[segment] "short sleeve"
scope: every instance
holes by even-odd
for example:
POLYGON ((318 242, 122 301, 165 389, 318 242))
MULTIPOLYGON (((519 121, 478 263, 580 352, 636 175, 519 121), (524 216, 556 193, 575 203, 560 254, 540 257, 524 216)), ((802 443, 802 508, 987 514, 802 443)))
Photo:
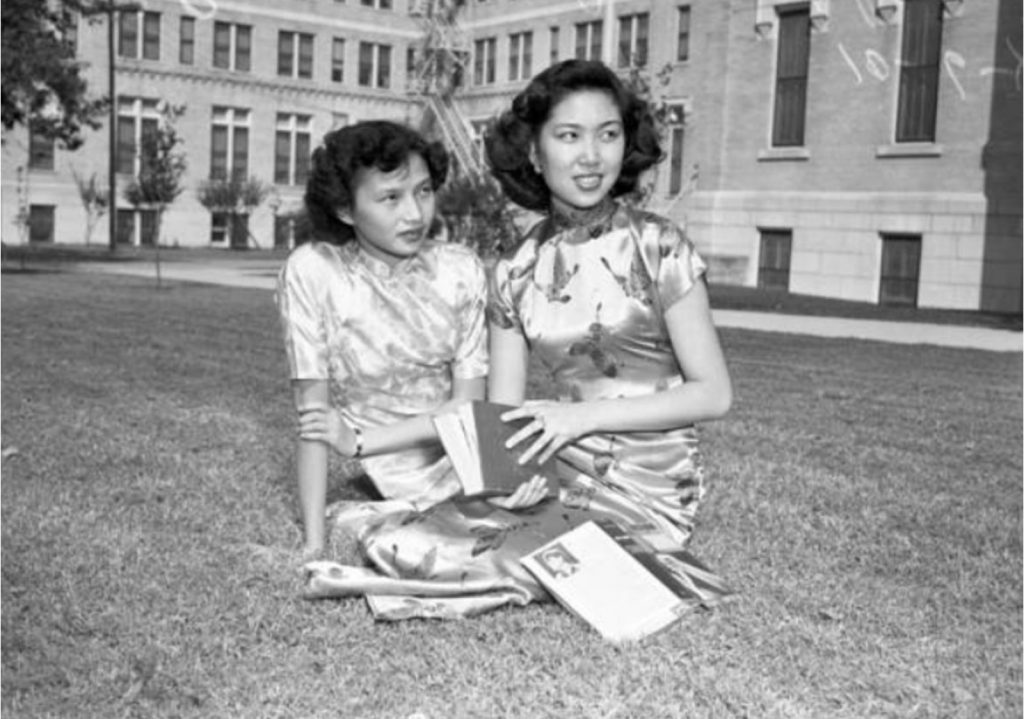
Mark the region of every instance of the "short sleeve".
POLYGON ((326 269, 322 258, 308 244, 293 251, 279 274, 275 297, 279 313, 291 379, 327 380, 329 376, 328 351, 323 319, 324 303, 320 295, 324 286, 324 273, 326 269))
POLYGON ((513 329, 522 334, 522 326, 514 303, 512 281, 512 259, 501 259, 495 265, 489 277, 488 290, 487 318, 489 322, 502 329, 513 329))
POLYGON ((662 311, 667 310, 686 295, 707 272, 707 264, 682 230, 674 225, 665 224, 660 230, 659 245, 660 260, 656 280, 662 311))
POLYGON ((488 370, 488 350, 485 311, 487 299, 487 278, 482 264, 476 256, 471 254, 467 258, 464 282, 460 283, 465 289, 465 296, 461 298, 460 304, 463 310, 460 314, 459 336, 452 368, 453 377, 461 379, 470 379, 487 376, 488 370))

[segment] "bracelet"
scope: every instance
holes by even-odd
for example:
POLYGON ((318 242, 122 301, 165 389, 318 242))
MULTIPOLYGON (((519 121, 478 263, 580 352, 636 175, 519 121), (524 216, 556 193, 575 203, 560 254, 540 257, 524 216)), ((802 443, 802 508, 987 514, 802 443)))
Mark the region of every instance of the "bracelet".
POLYGON ((352 429, 355 439, 355 446, 352 458, 361 458, 363 451, 363 435, 361 429, 353 426, 352 429))

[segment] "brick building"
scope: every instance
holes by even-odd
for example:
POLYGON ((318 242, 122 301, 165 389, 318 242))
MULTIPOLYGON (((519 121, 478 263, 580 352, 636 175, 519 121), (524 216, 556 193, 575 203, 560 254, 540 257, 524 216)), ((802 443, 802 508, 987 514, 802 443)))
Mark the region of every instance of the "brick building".
MULTIPOLYGON (((482 128, 534 74, 554 61, 571 57, 597 57, 624 71, 641 66, 657 100, 669 109, 665 146, 667 157, 655 174, 651 206, 683 223, 712 265, 711 279, 861 301, 1014 312, 1021 311, 1021 6, 1008 0, 467 0, 461 16, 466 62, 458 105, 475 129, 482 128)), ((373 117, 417 121, 421 110, 409 92, 410 54, 422 30, 413 0, 305 0, 282 9, 268 2, 223 3, 205 15, 186 3, 149 0, 133 33, 122 18, 117 69, 119 167, 131 171, 129 128, 137 136, 161 99, 189 105, 180 126, 190 161, 188 186, 244 163, 247 172, 274 183, 274 198, 250 217, 248 245, 288 242, 286 216, 299 200, 308 147, 338 123, 373 117)), ((37 240, 80 241, 84 215, 69 168, 105 175, 108 144, 100 131, 77 153, 45 153, 18 132, 4 136, 3 225, 5 238, 35 235, 37 240), (18 208, 29 205, 32 229, 18 233, 18 208)), ((185 245, 231 245, 222 225, 187 191, 170 209, 163 241, 185 245)), ((105 88, 106 29, 103 25, 80 28, 80 55, 92 59, 95 88, 105 88)), ((145 242, 145 217, 124 207, 125 241, 145 242)))

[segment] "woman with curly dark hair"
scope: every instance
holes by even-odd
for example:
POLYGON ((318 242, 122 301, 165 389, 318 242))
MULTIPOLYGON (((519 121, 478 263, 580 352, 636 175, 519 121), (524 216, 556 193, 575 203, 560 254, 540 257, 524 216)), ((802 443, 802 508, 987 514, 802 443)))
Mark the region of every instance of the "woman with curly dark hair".
POLYGON ((558 456, 569 503, 607 509, 656 546, 678 547, 688 540, 704 489, 704 476, 694 423, 721 417, 731 405, 731 381, 710 312, 703 260, 680 228, 667 219, 632 207, 618 199, 636 189, 641 174, 663 157, 650 108, 601 62, 570 60, 549 67, 534 78, 495 124, 484 142, 492 172, 513 202, 547 215, 496 265, 491 282, 489 400, 521 406, 505 415, 506 419, 528 418, 532 421, 509 441, 525 458, 558 456), (531 356, 549 372, 554 396, 525 404, 527 369, 531 356))
POLYGON ((367 121, 329 133, 313 155, 305 202, 317 239, 294 250, 281 271, 277 296, 300 424, 297 452, 297 472, 307 551, 313 554, 323 547, 328 446, 345 458, 358 460, 381 496, 427 506, 457 493, 459 485, 437 439, 431 416, 455 403, 484 397, 487 360, 484 308, 487 281, 478 257, 464 246, 438 241, 431 236, 436 190, 444 181, 449 160, 441 144, 428 142, 412 129, 387 121, 367 121))
MULTIPOLYGON (((482 591, 481 606, 494 606, 530 592, 487 594, 508 573, 499 568, 509 562, 503 554, 478 548, 480 521, 492 532, 494 523, 488 513, 535 504, 547 488, 543 477, 523 483, 514 494, 467 508, 453 501, 462 488, 438 440, 432 417, 459 403, 484 397, 487 358, 485 318, 486 280, 482 263, 470 249, 434 239, 435 192, 444 181, 448 164, 446 150, 407 127, 389 121, 366 121, 328 133, 313 155, 305 202, 317 239, 293 250, 279 276, 277 298, 299 422, 296 467, 303 524, 308 596, 372 595, 370 603, 378 617, 411 616, 408 594, 459 593, 456 613, 478 606, 461 596, 482 591), (356 460, 384 501, 350 501, 325 507, 330 449, 348 460, 356 460), (355 540, 372 567, 344 567, 323 554, 331 530, 355 540)), ((425 602, 421 614, 436 615, 443 598, 425 602)))

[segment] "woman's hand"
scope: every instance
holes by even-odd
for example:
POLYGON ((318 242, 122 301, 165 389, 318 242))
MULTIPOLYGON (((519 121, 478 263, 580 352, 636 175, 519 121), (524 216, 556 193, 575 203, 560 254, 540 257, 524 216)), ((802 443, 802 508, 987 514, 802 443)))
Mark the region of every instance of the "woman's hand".
POLYGON ((505 497, 488 498, 488 502, 495 506, 508 510, 520 509, 532 506, 543 500, 547 495, 547 479, 542 475, 537 474, 530 480, 520 485, 513 494, 505 497))
POLYGON ((356 454, 357 440, 355 432, 342 418, 338 410, 325 406, 314 406, 299 411, 299 435, 301 439, 326 443, 346 458, 351 458, 356 454))
POLYGON ((552 457, 562 447, 580 437, 593 431, 585 404, 541 401, 534 401, 502 414, 501 419, 506 422, 522 418, 528 418, 533 420, 510 437, 505 444, 506 449, 512 449, 533 436, 535 441, 518 457, 521 465, 536 457, 539 463, 543 463, 552 457))

